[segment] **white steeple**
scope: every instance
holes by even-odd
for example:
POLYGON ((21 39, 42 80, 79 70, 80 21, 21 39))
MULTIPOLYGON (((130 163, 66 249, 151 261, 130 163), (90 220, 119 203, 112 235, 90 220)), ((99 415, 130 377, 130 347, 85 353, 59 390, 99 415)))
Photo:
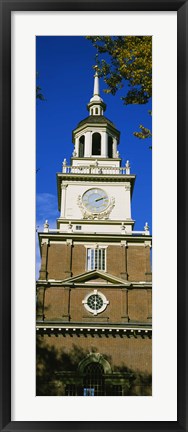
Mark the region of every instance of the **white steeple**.
POLYGON ((97 68, 97 66, 95 66, 94 84, 93 95, 94 96, 90 99, 90 103, 91 102, 95 101, 100 102, 100 101, 103 102, 102 98, 100 97, 99 82, 99 78, 97 68))
MULTIPOLYGON (((121 161, 117 147, 119 143, 120 132, 116 128, 114 124, 107 118, 103 114, 106 108, 106 105, 100 96, 98 68, 96 65, 95 67, 93 95, 87 107, 89 111, 89 116, 78 123, 77 127, 73 131, 73 136, 74 150, 72 156, 72 163, 74 166, 83 165, 89 165, 92 161, 92 163, 97 160, 97 165, 120 167, 121 161)), ((63 165, 63 170, 67 170, 67 167, 63 165)))
POLYGON ((100 96, 99 85, 99 79, 97 69, 96 67, 94 78, 94 87, 93 96, 97 95, 100 96))
POLYGON ((91 98, 89 103, 87 107, 89 107, 88 108, 90 115, 102 115, 106 108, 106 104, 104 103, 102 98, 100 96, 99 81, 98 70, 98 66, 96 66, 94 67, 95 71, 94 80, 93 97, 91 98))

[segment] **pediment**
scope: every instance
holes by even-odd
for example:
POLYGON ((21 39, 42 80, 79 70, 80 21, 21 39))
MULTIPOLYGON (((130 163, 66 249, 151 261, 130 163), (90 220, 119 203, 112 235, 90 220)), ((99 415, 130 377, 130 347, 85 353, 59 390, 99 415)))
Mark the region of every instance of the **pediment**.
POLYGON ((69 278, 65 280, 64 279, 64 284, 69 284, 71 283, 78 284, 82 283, 88 285, 86 284, 93 283, 98 283, 111 284, 115 284, 130 285, 130 282, 127 281, 117 277, 108 273, 101 272, 96 270, 91 271, 87 272, 80 274, 74 277, 69 278))
POLYGON ((93 282, 91 281, 98 283, 104 283, 109 282, 107 283, 111 283, 113 282, 109 281, 105 278, 99 277, 97 275, 92 277, 87 281, 86 279, 85 283, 89 282, 93 282))

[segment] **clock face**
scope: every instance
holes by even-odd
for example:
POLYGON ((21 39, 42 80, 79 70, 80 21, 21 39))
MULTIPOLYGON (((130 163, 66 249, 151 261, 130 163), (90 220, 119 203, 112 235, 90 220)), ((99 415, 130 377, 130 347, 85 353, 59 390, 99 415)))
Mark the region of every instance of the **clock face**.
POLYGON ((101 189, 97 188, 93 188, 88 190, 83 194, 82 198, 82 202, 88 211, 90 211, 94 213, 99 213, 103 211, 108 207, 109 203, 109 199, 105 191, 101 189))

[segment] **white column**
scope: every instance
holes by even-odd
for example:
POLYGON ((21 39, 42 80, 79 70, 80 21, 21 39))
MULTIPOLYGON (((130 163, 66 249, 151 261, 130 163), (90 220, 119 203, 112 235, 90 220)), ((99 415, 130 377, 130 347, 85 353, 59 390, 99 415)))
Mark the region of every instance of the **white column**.
POLYGON ((92 150, 91 139, 91 132, 89 131, 88 130, 85 134, 85 147, 84 156, 87 157, 91 157, 92 150))
POLYGON ((117 156, 117 138, 113 137, 113 147, 112 152, 113 154, 112 153, 113 158, 116 158, 117 156))
POLYGON ((107 132, 102 132, 101 135, 101 156, 106 157, 108 156, 108 136, 107 132))
POLYGON ((125 186, 125 196, 126 212, 126 218, 132 219, 131 218, 131 186, 130 182, 127 182, 125 186))
POLYGON ((61 217, 65 218, 66 202, 66 191, 67 185, 62 184, 61 187, 61 217))
POLYGON ((76 155, 78 158, 79 154, 79 137, 76 137, 75 142, 75 147, 76 155))

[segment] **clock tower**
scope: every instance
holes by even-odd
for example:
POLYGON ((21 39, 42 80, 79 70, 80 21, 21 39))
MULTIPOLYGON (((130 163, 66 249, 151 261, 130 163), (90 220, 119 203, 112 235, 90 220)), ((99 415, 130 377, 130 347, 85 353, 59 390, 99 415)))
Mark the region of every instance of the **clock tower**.
POLYGON ((100 95, 97 67, 95 69, 93 95, 87 106, 89 116, 79 122, 72 135, 74 146, 70 166, 64 158, 62 172, 57 174, 58 203, 60 215, 57 221, 57 229, 51 231, 47 221, 44 225, 44 231, 38 234, 41 253, 41 267, 37 287, 37 395, 85 395, 89 396, 110 395, 151 395, 151 295, 152 291, 150 261, 151 238, 147 222, 142 232, 135 232, 131 211, 131 200, 136 176, 131 174, 129 160, 122 166, 118 148, 120 133, 112 122, 105 115, 106 105, 100 95), (53 353, 53 366, 45 365, 46 353, 53 353))

